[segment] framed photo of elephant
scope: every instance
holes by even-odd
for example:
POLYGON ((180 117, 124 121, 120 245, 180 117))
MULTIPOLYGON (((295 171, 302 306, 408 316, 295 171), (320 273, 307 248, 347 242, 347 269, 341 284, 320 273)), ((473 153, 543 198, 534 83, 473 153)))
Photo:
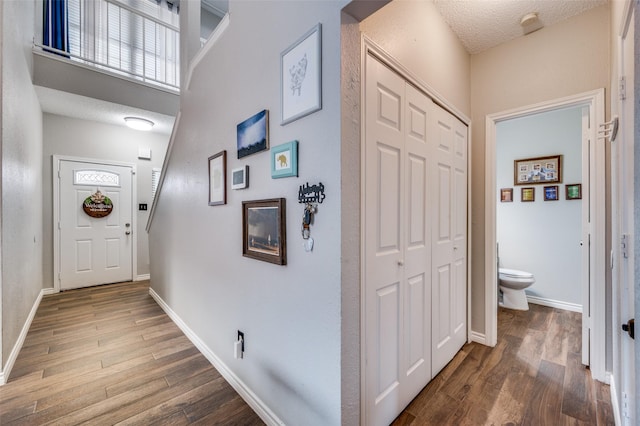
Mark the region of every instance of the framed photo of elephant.
POLYGON ((271 178, 280 178, 298 176, 298 141, 292 141, 271 148, 271 178))

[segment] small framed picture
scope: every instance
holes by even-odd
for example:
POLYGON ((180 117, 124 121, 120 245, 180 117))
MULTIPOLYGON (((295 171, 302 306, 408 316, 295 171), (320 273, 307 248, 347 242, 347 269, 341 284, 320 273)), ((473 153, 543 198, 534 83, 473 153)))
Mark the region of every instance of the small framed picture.
POLYGON ((513 188, 502 188, 500 191, 500 201, 503 202, 513 202, 513 188))
POLYGON ((243 256, 280 265, 286 265, 286 200, 282 198, 243 202, 243 256))
POLYGON ((545 186, 544 189, 544 201, 555 201, 559 200, 558 189, 559 188, 556 184, 552 186, 545 186))
POLYGON ((581 184, 568 184, 564 186, 566 191, 565 197, 566 195, 566 200, 577 200, 582 199, 582 197, 581 184))
POLYGON ((236 168, 232 170, 231 175, 232 179, 231 180, 231 188, 235 190, 244 189, 248 187, 249 183, 249 166, 245 165, 244 167, 236 168))
POLYGON ((208 205, 213 206, 226 204, 226 149, 208 158, 209 180, 209 198, 208 205))
POLYGON ((237 125, 237 158, 239 159, 249 155, 269 149, 269 113, 266 109, 256 114, 237 125))
POLYGON ((287 124, 321 109, 322 105, 322 77, 321 73, 322 65, 322 29, 321 24, 317 24, 287 49, 281 53, 281 106, 282 118, 281 125, 287 124))
POLYGON ((271 178, 280 178, 298 176, 298 141, 293 141, 270 148, 271 149, 271 178))
POLYGON ((534 202, 535 200, 535 188, 533 187, 523 187, 525 188, 521 188, 521 202, 534 202))

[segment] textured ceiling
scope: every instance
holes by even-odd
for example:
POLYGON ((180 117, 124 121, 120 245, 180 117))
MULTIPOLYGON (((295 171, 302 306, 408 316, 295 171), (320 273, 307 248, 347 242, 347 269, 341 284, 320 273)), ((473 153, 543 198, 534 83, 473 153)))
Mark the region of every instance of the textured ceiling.
POLYGON ((516 38, 523 35, 523 29, 520 25, 521 18, 528 13, 534 12, 538 13, 540 23, 544 26, 548 26, 584 12, 592 8, 606 4, 608 0, 433 0, 436 7, 470 54, 475 54, 516 38))
POLYGON ((149 119, 155 123, 151 131, 167 135, 171 134, 175 117, 140 109, 73 94, 39 86, 35 86, 42 110, 48 113, 121 126, 125 126, 124 117, 133 116, 149 119))

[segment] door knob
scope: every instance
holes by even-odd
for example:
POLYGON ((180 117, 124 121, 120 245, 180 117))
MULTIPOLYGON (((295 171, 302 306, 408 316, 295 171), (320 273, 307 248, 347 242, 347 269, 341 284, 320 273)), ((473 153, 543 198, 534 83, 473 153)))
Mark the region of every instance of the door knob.
POLYGON ((622 324, 622 330, 629 333, 630 336, 633 340, 634 338, 635 330, 635 323, 634 319, 630 319, 626 324, 622 324))
POLYGON ((402 260, 398 260, 397 262, 398 266, 402 266, 404 265, 404 261, 402 260))
POLYGON ((132 233, 130 231, 126 231, 125 234, 125 235, 129 235, 132 233))

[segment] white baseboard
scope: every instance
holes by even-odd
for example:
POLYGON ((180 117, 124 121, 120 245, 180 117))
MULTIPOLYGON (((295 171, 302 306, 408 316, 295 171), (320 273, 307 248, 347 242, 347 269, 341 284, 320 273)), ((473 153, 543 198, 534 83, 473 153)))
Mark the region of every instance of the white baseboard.
POLYGON ((617 393, 615 378, 611 373, 609 383, 610 381, 610 388, 611 402, 614 418, 614 422, 616 426, 622 425, 621 420, 619 400, 617 393))
POLYGON ((486 340, 486 336, 484 333, 480 333, 473 331, 470 332, 469 340, 472 342, 476 342, 483 345, 487 345, 486 340))
POLYGON ((550 307, 570 311, 575 312, 582 313, 582 305, 573 303, 566 302, 543 298, 535 296, 527 295, 527 299, 529 303, 531 303, 550 307))
POLYGON ((135 279, 135 281, 139 281, 150 280, 150 274, 141 274, 143 275, 138 275, 135 279))
POLYGON ((43 294, 43 296, 55 294, 59 293, 61 291, 54 289, 56 288, 46 288, 42 290, 43 294))
POLYGON ((53 294, 48 292, 54 289, 42 289, 36 299, 14 346, 0 374, 0 385, 4 385, 7 381, 20 351, 21 350, 30 327, 44 294, 53 294))
POLYGON ((260 398, 251 391, 249 387, 236 376, 210 349, 182 320, 162 299, 151 287, 149 293, 159 305, 172 320, 184 333, 187 337, 200 351, 247 403, 261 418, 267 425, 278 426, 284 425, 284 422, 277 417, 260 398))

